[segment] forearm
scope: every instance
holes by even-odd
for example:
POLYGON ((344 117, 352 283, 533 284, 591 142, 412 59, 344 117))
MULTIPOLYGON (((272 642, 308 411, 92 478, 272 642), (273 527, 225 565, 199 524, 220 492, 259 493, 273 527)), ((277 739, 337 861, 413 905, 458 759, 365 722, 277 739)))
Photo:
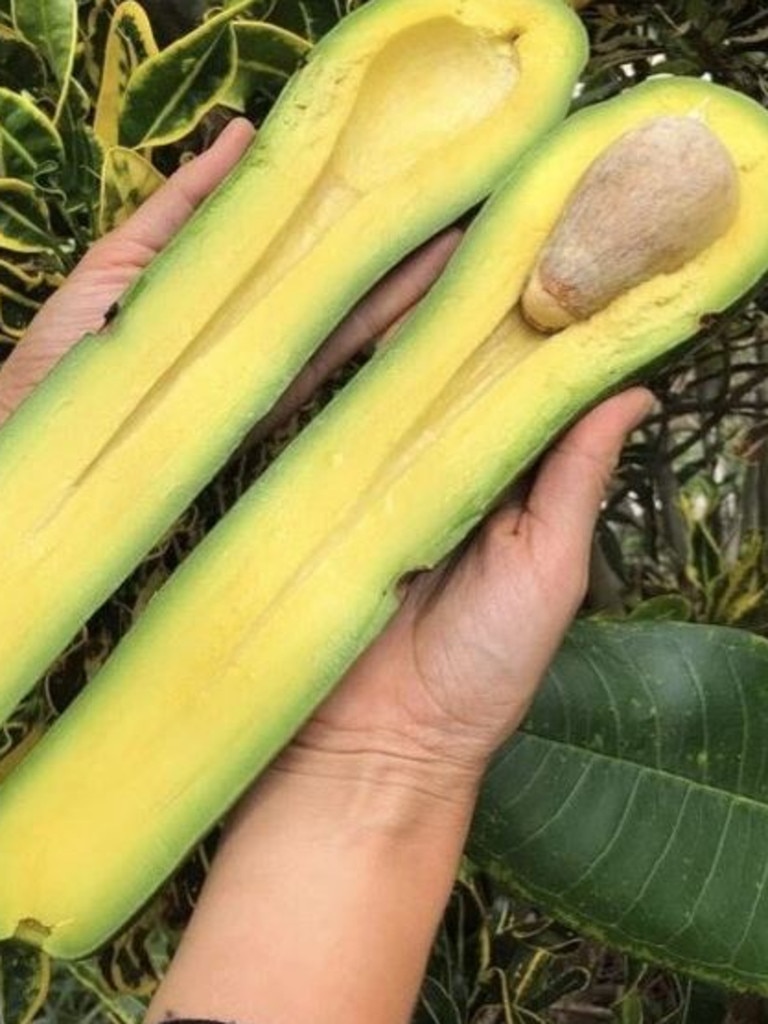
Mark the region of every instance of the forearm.
POLYGON ((151 1024, 176 1017, 209 1018, 240 1024, 339 1024, 362 1019, 368 1024, 406 1024, 415 1001, 434 935, 452 886, 471 814, 475 788, 466 779, 454 785, 426 774, 422 785, 420 766, 404 770, 364 754, 351 772, 347 754, 343 766, 324 762, 315 773, 273 770, 244 803, 228 831, 183 945, 147 1019, 151 1024))

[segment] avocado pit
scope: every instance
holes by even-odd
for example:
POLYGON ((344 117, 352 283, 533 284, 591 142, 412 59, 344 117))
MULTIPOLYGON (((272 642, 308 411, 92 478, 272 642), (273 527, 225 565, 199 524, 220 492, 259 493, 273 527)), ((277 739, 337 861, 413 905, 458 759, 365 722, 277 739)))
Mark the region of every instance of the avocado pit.
POLYGON ((529 324, 545 332, 554 332, 593 315, 628 290, 660 274, 674 272, 713 243, 731 226, 738 207, 738 172, 728 149, 699 116, 659 116, 620 137, 593 163, 581 179, 538 260, 522 297, 522 311, 529 324))

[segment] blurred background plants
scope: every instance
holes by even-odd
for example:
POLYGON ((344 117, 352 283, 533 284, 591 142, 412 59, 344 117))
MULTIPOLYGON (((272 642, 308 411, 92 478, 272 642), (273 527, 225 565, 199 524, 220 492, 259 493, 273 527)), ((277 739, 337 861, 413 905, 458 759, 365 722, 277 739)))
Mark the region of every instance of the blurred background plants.
MULTIPOLYGON (((93 241, 127 217, 180 163, 205 147, 231 116, 244 114, 258 124, 317 39, 354 5, 356 0, 249 0, 216 4, 195 0, 0 0, 0 359, 7 355, 34 314, 93 241)), ((696 353, 655 382, 660 408, 628 446, 596 539, 588 611, 602 615, 725 623, 768 635, 768 290, 762 288, 736 310, 709 326, 696 353)), ((438 937, 415 1024, 521 1024, 608 1021, 617 1024, 749 1024, 768 1021, 768 1003, 701 985, 589 943, 503 893, 467 864, 438 937)), ((768 101, 768 9, 755 0, 622 0, 588 4, 582 12, 592 38, 592 59, 574 105, 593 103, 658 72, 704 75, 768 101)), ((49 964, 43 955, 11 945, 0 947, 0 1023, 137 1022, 190 912, 216 840, 205 843, 131 928, 97 957, 77 965, 49 964)), ((0 777, 72 700, 161 582, 339 383, 338 379, 276 435, 238 455, 110 602, 98 613, 0 735, 0 777)))

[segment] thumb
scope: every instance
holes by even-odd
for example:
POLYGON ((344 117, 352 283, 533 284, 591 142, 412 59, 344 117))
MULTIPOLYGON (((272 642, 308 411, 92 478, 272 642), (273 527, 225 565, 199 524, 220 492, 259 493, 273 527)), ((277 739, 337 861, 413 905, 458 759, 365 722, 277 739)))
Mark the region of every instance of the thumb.
POLYGON ((561 439, 544 460, 526 504, 531 529, 539 535, 545 550, 572 558, 576 552, 582 552, 586 558, 597 518, 624 442, 629 433, 638 426, 653 408, 655 399, 647 389, 637 387, 610 398, 589 413, 561 439))

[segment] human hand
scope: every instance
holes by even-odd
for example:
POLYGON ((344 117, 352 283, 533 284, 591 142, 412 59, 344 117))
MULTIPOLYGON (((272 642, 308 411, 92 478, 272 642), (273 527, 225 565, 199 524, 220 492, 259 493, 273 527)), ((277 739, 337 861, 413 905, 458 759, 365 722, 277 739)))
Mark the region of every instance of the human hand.
POLYGON ((398 614, 293 742, 249 792, 230 821, 184 941, 152 1005, 147 1024, 186 1015, 231 1020, 312 1021, 316 1024, 365 1019, 370 1024, 402 1024, 410 1018, 436 927, 449 894, 468 829, 483 768, 494 747, 517 726, 584 593, 592 528, 624 435, 647 411, 651 395, 640 388, 603 403, 565 436, 545 460, 524 503, 497 511, 459 557, 411 582, 398 614))
MULTIPOLYGON (((457 559, 412 581, 393 623, 351 669, 341 685, 242 805, 229 830, 179 959, 150 1012, 150 1020, 168 1019, 169 1009, 199 1008, 244 1020, 256 1005, 274 1020, 363 1018, 376 1022, 404 1019, 415 992, 434 927, 451 883, 481 772, 492 749, 516 727, 580 600, 585 582, 589 540, 604 488, 624 435, 646 410, 648 394, 636 389, 599 407, 563 439, 545 461, 524 504, 497 511, 457 559), (360 962, 371 918, 379 923, 378 955, 360 962), (256 962, 264 967, 256 976, 243 965, 256 962), (305 984, 293 985, 296 969, 305 984)), ((249 124, 235 120, 209 152, 186 165, 117 231, 95 244, 69 280, 44 307, 0 373, 0 421, 10 413, 84 333, 100 329, 109 308, 239 159, 253 136, 249 124)), ((460 231, 450 229, 395 269, 339 326, 255 432, 263 435, 310 395, 326 376, 387 330, 431 285, 460 239, 460 231)))
POLYGON ((591 535, 625 436, 648 413, 654 397, 643 388, 633 388, 599 405, 560 440, 544 460, 525 499, 496 511, 460 555, 436 570, 419 575, 410 585, 397 615, 275 765, 276 771, 337 778, 364 777, 429 791, 441 797, 470 803, 492 751, 518 726, 586 591, 591 535))

